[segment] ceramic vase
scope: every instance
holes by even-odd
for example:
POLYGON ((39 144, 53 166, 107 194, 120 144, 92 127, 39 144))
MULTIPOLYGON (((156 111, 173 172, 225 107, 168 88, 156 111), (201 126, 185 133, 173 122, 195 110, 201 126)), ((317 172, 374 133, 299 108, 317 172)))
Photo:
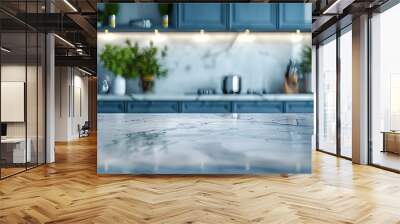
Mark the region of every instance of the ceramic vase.
POLYGON ((113 94, 116 95, 121 96, 125 95, 126 91, 126 79, 119 75, 115 77, 113 81, 113 94))

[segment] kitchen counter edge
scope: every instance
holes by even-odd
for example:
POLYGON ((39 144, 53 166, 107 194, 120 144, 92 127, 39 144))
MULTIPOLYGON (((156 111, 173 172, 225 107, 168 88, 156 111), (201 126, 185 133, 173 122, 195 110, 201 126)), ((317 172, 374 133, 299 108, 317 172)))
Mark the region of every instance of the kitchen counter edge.
POLYGON ((254 95, 217 95, 169 95, 147 94, 134 94, 130 95, 121 96, 111 95, 98 95, 97 98, 98 101, 313 101, 314 97, 313 94, 276 94, 254 95))

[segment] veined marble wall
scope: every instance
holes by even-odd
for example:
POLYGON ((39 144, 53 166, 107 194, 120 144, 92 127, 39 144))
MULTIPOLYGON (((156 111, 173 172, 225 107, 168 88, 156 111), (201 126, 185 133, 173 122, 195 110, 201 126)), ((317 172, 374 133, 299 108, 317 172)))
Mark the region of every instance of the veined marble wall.
MULTIPOLYGON (((311 33, 303 33, 299 34, 291 33, 203 33, 163 33, 98 33, 98 55, 106 44, 123 44, 127 39, 133 42, 137 42, 142 46, 148 45, 151 40, 159 47, 168 46, 168 55, 163 63, 169 70, 168 76, 157 80, 155 86, 155 93, 161 94, 170 93, 175 94, 194 93, 199 88, 214 88, 221 93, 222 76, 233 73, 240 75, 242 79, 242 91, 246 92, 248 88, 258 90, 265 88, 268 93, 282 93, 286 68, 290 59, 299 60, 304 46, 311 46, 311 33)), ((114 75, 104 69, 98 57, 98 85, 105 79, 112 81, 114 75)), ((141 92, 136 81, 130 81, 128 85, 127 93, 136 93, 141 92)))

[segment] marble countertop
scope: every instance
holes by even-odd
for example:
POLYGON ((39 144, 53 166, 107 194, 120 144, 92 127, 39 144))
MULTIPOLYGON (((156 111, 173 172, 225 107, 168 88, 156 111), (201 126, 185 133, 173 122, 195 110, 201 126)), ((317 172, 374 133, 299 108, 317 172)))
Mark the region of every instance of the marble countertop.
POLYGON ((99 114, 98 119, 100 127, 98 131, 98 154, 97 172, 101 174, 257 174, 280 173, 311 173, 311 137, 313 133, 313 114, 287 114, 277 113, 275 114, 138 114, 99 114))
POLYGON ((97 98, 100 101, 243 101, 305 101, 313 101, 313 94, 275 94, 253 95, 242 94, 240 95, 226 95, 222 94, 212 95, 201 95, 201 96, 194 94, 186 95, 172 94, 168 95, 152 94, 133 94, 129 95, 122 96, 110 95, 98 95, 97 98))

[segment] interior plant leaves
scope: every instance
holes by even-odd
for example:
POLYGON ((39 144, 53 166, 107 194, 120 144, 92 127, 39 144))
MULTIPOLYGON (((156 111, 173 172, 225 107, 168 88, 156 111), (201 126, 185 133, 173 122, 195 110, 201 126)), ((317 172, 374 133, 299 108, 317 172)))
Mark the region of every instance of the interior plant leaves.
MULTIPOLYGON (((140 48, 138 43, 136 41, 133 45, 128 39, 125 43, 125 46, 107 44, 103 50, 100 54, 100 59, 103 63, 104 67, 108 70, 112 72, 116 75, 122 76, 126 78, 136 78, 142 76, 151 76, 162 77, 167 75, 168 71, 161 63, 158 57, 159 49, 155 47, 153 42, 151 41, 148 47, 144 47, 140 48)), ((169 49, 165 46, 160 52, 161 59, 164 59, 167 55, 167 50, 169 49)))

